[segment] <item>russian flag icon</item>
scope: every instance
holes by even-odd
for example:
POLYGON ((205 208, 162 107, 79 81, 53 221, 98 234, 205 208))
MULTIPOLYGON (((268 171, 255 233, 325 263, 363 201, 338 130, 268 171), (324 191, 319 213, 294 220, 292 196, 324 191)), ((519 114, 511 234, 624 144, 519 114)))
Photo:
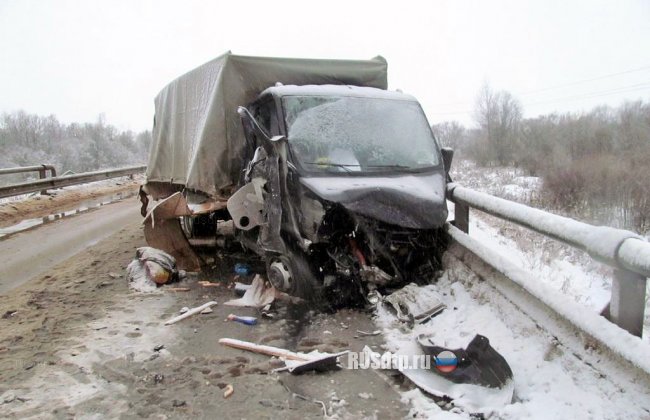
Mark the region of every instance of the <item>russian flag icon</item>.
POLYGON ((436 368, 441 372, 446 373, 452 372, 456 369, 458 362, 456 355, 450 351, 446 350, 439 353, 434 359, 436 368))

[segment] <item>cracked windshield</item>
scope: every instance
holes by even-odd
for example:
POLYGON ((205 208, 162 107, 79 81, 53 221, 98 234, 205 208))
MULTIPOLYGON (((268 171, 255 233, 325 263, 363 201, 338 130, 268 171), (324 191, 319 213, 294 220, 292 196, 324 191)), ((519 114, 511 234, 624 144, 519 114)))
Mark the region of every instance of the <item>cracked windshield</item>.
POLYGON ((291 96, 283 98, 290 147, 294 156, 308 172, 368 172, 400 169, 409 170, 420 170, 438 165, 439 161, 437 147, 420 106, 415 102, 385 99, 350 97, 291 96))

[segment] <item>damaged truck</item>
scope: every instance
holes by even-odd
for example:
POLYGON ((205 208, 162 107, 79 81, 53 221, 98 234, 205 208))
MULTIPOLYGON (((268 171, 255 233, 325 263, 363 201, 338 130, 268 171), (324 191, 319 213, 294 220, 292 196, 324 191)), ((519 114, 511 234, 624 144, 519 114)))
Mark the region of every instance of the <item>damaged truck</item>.
POLYGON ((411 95, 387 90, 387 63, 381 56, 370 60, 315 60, 239 56, 227 53, 170 82, 156 97, 153 136, 145 182, 141 190, 146 242, 175 256, 180 267, 192 272, 200 269, 202 262, 195 249, 203 246, 224 247, 233 242, 264 259, 268 280, 278 289, 303 298, 313 298, 325 289, 341 294, 359 292, 365 296, 412 281, 429 280, 441 269, 441 256, 446 244, 442 228, 448 216, 445 194, 452 151, 438 146, 420 104, 411 95), (145 212, 150 197, 158 202, 149 212, 145 212))

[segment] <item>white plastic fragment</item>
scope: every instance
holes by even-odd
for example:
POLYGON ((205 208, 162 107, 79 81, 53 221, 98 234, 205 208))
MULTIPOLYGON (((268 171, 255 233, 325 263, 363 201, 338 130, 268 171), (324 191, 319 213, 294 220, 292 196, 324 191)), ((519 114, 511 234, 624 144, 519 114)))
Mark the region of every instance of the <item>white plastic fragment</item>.
POLYGON ((215 305, 217 305, 217 301, 210 301, 198 307, 190 309, 186 312, 167 321, 164 325, 170 325, 189 317, 215 305))

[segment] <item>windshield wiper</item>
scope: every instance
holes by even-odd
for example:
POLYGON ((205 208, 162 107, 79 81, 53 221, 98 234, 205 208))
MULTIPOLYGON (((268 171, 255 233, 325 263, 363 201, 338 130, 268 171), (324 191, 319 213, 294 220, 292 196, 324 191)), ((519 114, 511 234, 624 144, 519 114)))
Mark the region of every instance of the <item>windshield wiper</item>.
POLYGON ((370 168, 387 168, 406 169, 414 169, 409 166, 396 164, 388 164, 386 165, 365 165, 365 167, 370 168))
POLYGON ((343 168, 346 172, 352 172, 349 166, 353 166, 358 167, 361 165, 357 164, 342 164, 338 163, 320 162, 304 162, 305 164, 322 166, 337 167, 343 168))
POLYGON ((375 165, 348 164, 335 163, 323 162, 304 162, 305 164, 314 165, 318 165, 334 167, 339 167, 344 169, 348 172, 352 172, 348 167, 358 167, 375 169, 380 168, 398 169, 411 170, 417 169, 418 168, 413 168, 409 166, 397 164, 375 165))

